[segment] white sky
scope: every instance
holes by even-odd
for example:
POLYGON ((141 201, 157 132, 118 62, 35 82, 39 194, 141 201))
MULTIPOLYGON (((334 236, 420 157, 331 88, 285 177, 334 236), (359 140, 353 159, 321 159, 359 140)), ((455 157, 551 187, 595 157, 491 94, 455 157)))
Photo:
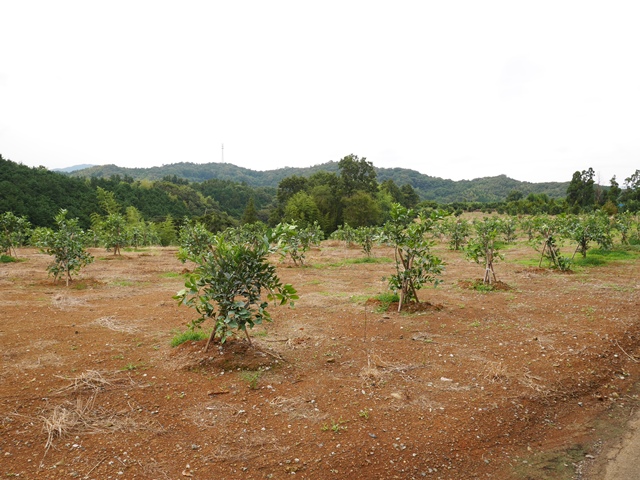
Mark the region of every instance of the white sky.
POLYGON ((198 163, 222 161, 221 147, 224 143, 224 162, 258 170, 316 165, 354 153, 381 167, 406 167, 434 176, 458 180, 503 174, 526 181, 569 181, 574 171, 593 167, 604 185, 615 173, 620 184, 640 166, 640 5, 638 1, 450 1, 446 0, 386 1, 265 1, 55 0, 0 0, 0 155, 29 166, 63 167, 84 163, 144 167, 188 161, 198 163))

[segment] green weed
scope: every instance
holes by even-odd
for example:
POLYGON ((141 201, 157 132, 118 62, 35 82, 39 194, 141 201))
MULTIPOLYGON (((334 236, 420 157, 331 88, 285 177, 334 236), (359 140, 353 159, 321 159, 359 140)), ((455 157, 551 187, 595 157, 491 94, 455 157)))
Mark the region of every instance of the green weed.
POLYGON ((240 372, 240 378, 248 384, 249 388, 253 390, 257 389, 258 383, 263 373, 261 370, 251 371, 248 370, 240 372))
POLYGON ((187 330, 182 332, 176 332, 170 343, 171 347, 176 347, 186 342, 191 341, 200 341, 209 338, 210 333, 203 330, 187 330))
POLYGON ((370 415, 369 411, 367 409, 363 409, 358 412, 359 417, 364 418, 362 419, 368 420, 370 415))
POLYGON ((387 311, 391 303, 399 302, 399 295, 395 293, 391 292, 383 292, 374 298, 380 302, 380 306, 376 311, 383 312, 387 311))
POLYGON ((182 277, 183 275, 183 274, 175 272, 166 272, 161 274, 160 273, 160 277, 165 278, 175 278, 182 277))

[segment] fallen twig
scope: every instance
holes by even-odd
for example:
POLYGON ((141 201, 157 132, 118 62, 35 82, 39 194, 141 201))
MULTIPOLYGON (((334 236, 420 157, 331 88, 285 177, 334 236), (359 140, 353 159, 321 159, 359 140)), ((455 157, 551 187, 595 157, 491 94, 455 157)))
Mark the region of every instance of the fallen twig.
POLYGON ((619 344, 617 340, 614 340, 615 345, 630 359, 634 362, 638 364, 639 360, 627 353, 619 344))

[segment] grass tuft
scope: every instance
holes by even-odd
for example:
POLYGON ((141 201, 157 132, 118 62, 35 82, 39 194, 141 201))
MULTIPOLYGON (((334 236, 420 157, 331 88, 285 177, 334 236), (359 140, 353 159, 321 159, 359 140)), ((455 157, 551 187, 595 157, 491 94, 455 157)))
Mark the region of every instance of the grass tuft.
POLYGON ((399 295, 395 293, 391 292, 385 292, 380 294, 375 297, 380 303, 380 307, 378 311, 383 312, 387 311, 389 307, 392 303, 399 302, 399 295))
POLYGON ((201 330, 187 330, 183 332, 177 332, 170 342, 171 347, 176 347, 186 342, 191 341, 199 341, 207 339, 211 333, 201 330))

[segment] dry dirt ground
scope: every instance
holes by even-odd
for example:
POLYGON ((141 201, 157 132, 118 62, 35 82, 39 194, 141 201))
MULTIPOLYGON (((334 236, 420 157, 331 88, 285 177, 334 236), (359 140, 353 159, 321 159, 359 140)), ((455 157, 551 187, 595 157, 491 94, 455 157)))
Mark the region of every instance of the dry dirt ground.
POLYGON ((496 274, 510 289, 487 293, 469 289, 470 281, 482 277, 482 269, 441 245, 435 249, 448 262, 442 286, 420 290, 421 299, 432 304, 413 313, 383 312, 371 298, 387 290, 383 277, 393 271, 390 248, 374 248, 375 263, 353 263, 364 254, 336 242, 326 242, 309 254, 304 268, 279 263, 280 278, 296 287, 301 297, 295 308, 273 307, 274 323, 253 330, 254 349, 241 338, 202 353, 203 342, 170 347, 171 337, 197 315, 171 298, 183 285, 183 265, 176 259, 176 249, 152 249, 113 256, 103 250, 91 250, 97 258, 67 287, 48 278, 45 270, 50 258, 34 249, 19 249, 20 263, 0 264, 0 473, 1 477, 109 479, 280 479, 294 474, 296 478, 409 479, 543 479, 602 478, 608 446, 623 434, 626 423, 638 405, 640 369, 640 257, 562 275, 526 265, 537 253, 523 243, 506 249, 506 261, 496 264, 496 274))

